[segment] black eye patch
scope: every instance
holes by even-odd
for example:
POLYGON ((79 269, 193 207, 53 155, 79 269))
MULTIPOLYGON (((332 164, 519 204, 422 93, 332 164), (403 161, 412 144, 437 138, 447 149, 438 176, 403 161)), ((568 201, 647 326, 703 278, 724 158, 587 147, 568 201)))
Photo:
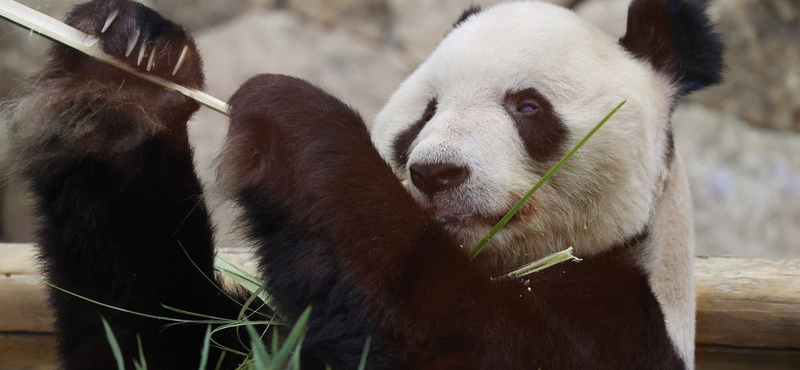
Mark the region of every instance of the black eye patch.
POLYGON ((393 159, 398 167, 405 167, 407 164, 411 145, 424 127, 433 117, 436 113, 438 103, 436 98, 432 98, 429 102, 420 119, 399 135, 398 135, 393 144, 393 159))
POLYGON ((503 100, 504 107, 509 115, 515 121, 518 131, 526 149, 532 159, 538 162, 546 162, 560 158, 564 153, 564 145, 569 137, 569 131, 555 111, 551 103, 539 92, 533 88, 528 88, 523 90, 507 92, 503 100))

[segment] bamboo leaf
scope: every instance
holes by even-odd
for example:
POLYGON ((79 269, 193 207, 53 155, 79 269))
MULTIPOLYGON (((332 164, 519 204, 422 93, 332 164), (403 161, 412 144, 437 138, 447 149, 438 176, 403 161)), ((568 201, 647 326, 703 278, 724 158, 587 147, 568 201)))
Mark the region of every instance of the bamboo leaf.
POLYGON ((211 329, 211 325, 207 325, 207 328, 205 333, 203 347, 201 353, 201 360, 199 370, 206 370, 209 355, 210 347, 211 329))
POLYGON ((125 364, 120 347, 108 323, 105 318, 101 318, 104 328, 107 339, 111 347, 114 357, 116 361, 118 370, 125 370, 125 364))
POLYGON ((365 370, 366 368, 366 364, 371 343, 372 338, 370 335, 366 340, 364 348, 362 354, 358 370, 365 370))

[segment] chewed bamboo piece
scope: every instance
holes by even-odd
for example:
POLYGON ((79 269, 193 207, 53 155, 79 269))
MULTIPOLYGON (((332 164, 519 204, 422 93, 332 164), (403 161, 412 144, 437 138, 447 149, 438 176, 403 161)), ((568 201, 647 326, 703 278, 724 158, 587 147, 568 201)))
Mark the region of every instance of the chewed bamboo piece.
POLYGON ((227 103, 203 92, 185 87, 156 76, 139 72, 113 57, 103 52, 97 39, 44 14, 11 0, 0 0, 0 17, 38 34, 75 49, 99 61, 126 71, 141 78, 166 88, 175 90, 209 108, 225 115, 229 115, 230 110, 227 103))
POLYGON ((494 281, 520 278, 564 262, 571 261, 579 262, 582 260, 572 254, 573 248, 571 247, 563 251, 549 255, 508 273, 491 278, 494 281))

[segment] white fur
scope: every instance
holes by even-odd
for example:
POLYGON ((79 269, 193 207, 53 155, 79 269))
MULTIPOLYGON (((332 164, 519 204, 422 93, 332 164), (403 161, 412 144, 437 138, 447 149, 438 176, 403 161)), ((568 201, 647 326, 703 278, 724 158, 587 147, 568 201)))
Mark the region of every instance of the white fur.
POLYGON ((696 300, 694 272, 695 248, 691 196, 687 177, 681 157, 677 154, 664 183, 663 195, 657 200, 651 226, 651 236, 648 247, 641 258, 641 264, 649 274, 651 286, 664 312, 667 329, 679 353, 687 364, 687 370, 694 369, 694 347, 696 300))
POLYGON ((666 163, 667 131, 676 88, 648 64, 633 57, 614 40, 564 8, 541 2, 505 3, 483 11, 453 30, 432 54, 401 86, 371 125, 374 144, 420 204, 435 210, 485 217, 487 222, 446 224, 468 251, 491 229, 490 219, 499 218, 529 190, 554 163, 538 163, 529 158, 514 122, 502 105, 505 93, 534 87, 549 100, 571 134, 565 146, 570 149, 615 106, 626 99, 628 103, 553 177, 531 198, 518 221, 511 223, 496 236, 485 252, 500 266, 513 267, 571 246, 579 256, 588 256, 603 251, 640 233, 652 221, 652 232, 643 266, 650 274, 651 284, 664 310, 669 333, 690 368, 693 362, 694 302, 692 267, 693 246, 688 188, 679 160, 668 170, 666 163), (410 184, 408 170, 393 162, 393 141, 421 117, 430 99, 438 98, 437 112, 412 144, 408 163, 451 163, 468 167, 471 175, 465 183, 430 199, 410 184))

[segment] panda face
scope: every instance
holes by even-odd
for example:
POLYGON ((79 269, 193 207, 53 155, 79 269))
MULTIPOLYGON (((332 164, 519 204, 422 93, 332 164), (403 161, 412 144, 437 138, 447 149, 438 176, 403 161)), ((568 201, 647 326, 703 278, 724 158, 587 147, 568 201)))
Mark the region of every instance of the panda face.
POLYGON ((649 219, 653 201, 667 168, 669 113, 677 91, 670 79, 656 72, 650 65, 635 58, 610 38, 562 7, 536 2, 519 2, 499 5, 470 16, 454 28, 428 60, 405 81, 371 125, 373 142, 415 199, 460 240, 464 248, 469 251, 535 183, 615 106, 625 99, 628 103, 553 177, 534 196, 495 238, 486 252, 501 268, 520 264, 572 246, 579 255, 592 255, 641 232, 649 219))

